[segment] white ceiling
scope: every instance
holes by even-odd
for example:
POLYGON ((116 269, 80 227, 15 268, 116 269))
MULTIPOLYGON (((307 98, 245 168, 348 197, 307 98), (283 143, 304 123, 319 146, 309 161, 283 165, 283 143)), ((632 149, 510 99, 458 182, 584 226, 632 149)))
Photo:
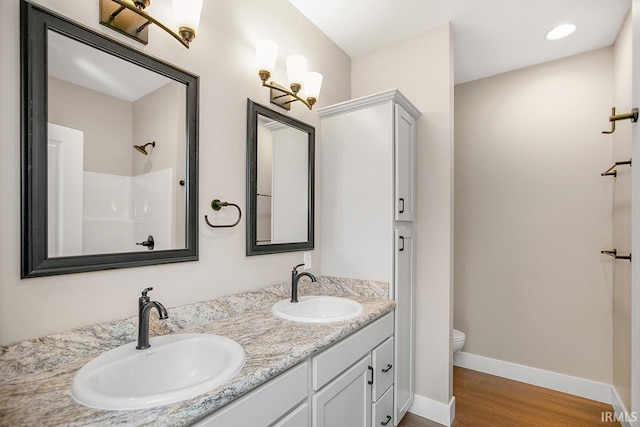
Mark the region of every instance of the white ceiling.
POLYGON ((121 99, 132 102, 171 82, 169 78, 108 54, 55 32, 49 30, 48 39, 48 75, 72 83, 121 99))
POLYGON ((452 23, 455 40, 455 83, 462 83, 595 49, 613 44, 629 8, 632 0, 368 0, 288 0, 295 6, 352 58, 375 49, 415 35, 448 22, 452 23), (556 25, 568 22, 575 23, 579 29, 568 38, 553 42, 544 39, 544 34, 556 25))

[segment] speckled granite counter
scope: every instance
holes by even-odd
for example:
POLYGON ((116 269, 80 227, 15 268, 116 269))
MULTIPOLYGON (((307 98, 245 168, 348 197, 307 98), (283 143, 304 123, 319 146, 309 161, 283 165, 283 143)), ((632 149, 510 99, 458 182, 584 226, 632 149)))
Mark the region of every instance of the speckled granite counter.
POLYGON ((91 409, 76 403, 70 395, 71 382, 77 370, 94 357, 110 349, 137 340, 137 317, 97 325, 26 341, 0 348, 0 426, 93 426, 97 425, 158 426, 181 426, 190 424, 258 386, 392 310, 395 303, 387 299, 388 288, 386 283, 323 277, 316 283, 300 283, 300 295, 318 294, 346 296, 363 304, 363 314, 354 320, 327 324, 314 324, 291 322, 273 316, 270 311, 271 305, 289 295, 289 284, 271 286, 260 290, 223 297, 214 300, 168 309, 170 318, 165 321, 152 320, 151 336, 181 332, 213 333, 231 338, 243 345, 247 357, 243 369, 228 383, 196 398, 151 409, 128 411, 107 411, 91 409))

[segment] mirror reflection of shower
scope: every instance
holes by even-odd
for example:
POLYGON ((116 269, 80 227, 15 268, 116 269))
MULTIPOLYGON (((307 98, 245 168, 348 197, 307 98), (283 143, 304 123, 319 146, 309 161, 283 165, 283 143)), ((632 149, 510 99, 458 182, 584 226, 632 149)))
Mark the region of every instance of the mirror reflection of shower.
POLYGON ((151 145, 152 148, 155 148, 157 142, 153 141, 140 146, 141 145, 134 145, 134 148, 139 152, 144 155, 148 155, 149 154, 147 151, 146 147, 150 145, 151 145))

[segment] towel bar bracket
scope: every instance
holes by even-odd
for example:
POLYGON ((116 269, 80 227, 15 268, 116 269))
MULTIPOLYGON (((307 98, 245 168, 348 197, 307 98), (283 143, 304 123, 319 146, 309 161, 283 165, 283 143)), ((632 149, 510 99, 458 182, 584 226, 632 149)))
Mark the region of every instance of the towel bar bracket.
POLYGON ((611 131, 602 131, 603 134, 611 134, 615 132, 615 122, 621 120, 631 120, 633 124, 637 122, 640 114, 640 110, 634 107, 630 113, 622 114, 616 114, 616 108, 612 106, 611 115, 609 118, 609 122, 611 122, 611 131))
POLYGON ((612 249, 614 250, 601 250, 601 254, 607 255, 612 257, 615 259, 622 259, 627 260, 631 262, 632 260, 632 254, 626 255, 618 255, 617 253, 617 249, 612 249))
POLYGON ((629 161, 624 161, 614 162, 616 163, 604 172, 600 174, 602 175, 600 176, 612 176, 617 177, 617 171, 615 170, 617 166, 626 165, 632 166, 632 159, 627 160, 629 161))

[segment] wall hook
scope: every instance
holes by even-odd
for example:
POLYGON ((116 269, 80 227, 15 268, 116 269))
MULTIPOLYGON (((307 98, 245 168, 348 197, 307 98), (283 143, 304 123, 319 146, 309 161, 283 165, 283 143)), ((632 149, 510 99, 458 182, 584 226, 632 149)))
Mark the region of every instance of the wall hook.
POLYGON ((238 218, 235 223, 231 224, 223 225, 218 225, 212 224, 208 219, 207 215, 204 216, 206 224, 213 228, 228 228, 236 226, 240 222, 242 215, 241 208, 237 204, 225 202, 222 202, 218 199, 214 199, 211 203, 211 208, 216 211, 220 210, 224 207, 231 206, 235 207, 238 211, 238 218))
POLYGON ((625 120, 630 119, 634 123, 638 122, 639 112, 639 108, 633 108, 631 113, 623 114, 616 115, 616 108, 612 106, 612 113, 608 120, 611 122, 611 131, 602 131, 603 134, 611 134, 615 132, 615 122, 621 120, 625 120))

